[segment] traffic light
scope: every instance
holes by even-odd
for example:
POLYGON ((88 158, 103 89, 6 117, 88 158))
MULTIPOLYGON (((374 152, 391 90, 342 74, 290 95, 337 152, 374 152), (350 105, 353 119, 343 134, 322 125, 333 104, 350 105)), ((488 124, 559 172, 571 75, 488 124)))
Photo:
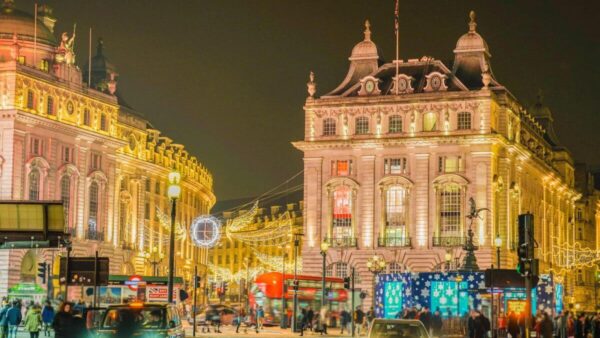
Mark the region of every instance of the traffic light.
POLYGON ((351 287, 351 278, 349 277, 345 277, 344 280, 344 289, 350 289, 351 287))
POLYGON ((294 291, 298 291, 299 289, 299 280, 294 280, 293 283, 293 289, 294 291))
POLYGON ((517 272, 523 276, 535 276, 537 273, 537 262, 534 258, 534 250, 533 225, 533 214, 522 214, 518 216, 518 245, 517 252, 519 260, 517 267, 517 272))
POLYGON ((196 275, 195 277, 194 275, 194 282, 195 288, 200 288, 201 276, 196 275))
POLYGON ((42 284, 46 284, 46 278, 47 268, 47 264, 44 262, 40 263, 38 263, 38 278, 39 276, 42 280, 42 284))

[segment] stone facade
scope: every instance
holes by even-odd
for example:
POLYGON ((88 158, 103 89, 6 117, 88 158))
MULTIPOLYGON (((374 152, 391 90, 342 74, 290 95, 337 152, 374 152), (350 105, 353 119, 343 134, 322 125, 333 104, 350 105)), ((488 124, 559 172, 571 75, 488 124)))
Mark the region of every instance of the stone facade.
MULTIPOLYGON (((0 200, 63 200, 68 220, 67 229, 74 240, 72 255, 77 256, 93 256, 97 250, 100 255, 110 257, 110 274, 130 274, 151 275, 153 271, 146 257, 154 248, 166 255, 168 251, 168 229, 159 221, 161 212, 169 216, 170 202, 166 196, 168 172, 176 168, 182 175, 182 194, 178 202, 177 221, 187 226, 195 216, 208 213, 215 202, 212 175, 194 156, 152 127, 148 120, 124 103, 117 89, 116 73, 103 54, 101 40, 92 64, 93 78, 88 88, 87 73, 83 74, 75 63, 68 44, 57 42, 53 35, 53 19, 47 6, 41 6, 36 27, 32 15, 16 9, 10 0, 2 4, 0 29, 0 200), (38 39, 34 41, 36 28, 38 39)), ((31 257, 36 262, 58 262, 54 258, 65 250, 33 249, 29 253, 25 250, 0 250, 0 296, 6 296, 8 287, 18 282, 36 280, 21 264, 24 256, 31 257)), ((207 251, 196 248, 188 238, 177 240, 176 274, 190 281, 194 265, 206 265, 207 251)), ((166 257, 158 269, 161 275, 166 275, 166 257)))
POLYGON ((460 266, 465 256, 462 246, 470 225, 467 219, 468 200, 473 198, 478 208, 490 209, 471 225, 478 248, 476 255, 481 270, 497 264, 495 238, 501 238, 500 261, 502 269, 516 267, 517 214, 531 212, 535 218, 535 237, 539 245, 536 254, 541 261, 541 271, 546 272, 557 264, 553 255, 554 245, 575 242, 573 218, 576 202, 581 196, 574 186, 574 164, 569 152, 557 142, 552 127, 552 116, 541 100, 528 111, 492 74, 489 47, 476 30, 475 16, 472 12, 469 31, 457 41, 454 63, 449 65, 430 57, 386 63, 371 38, 370 26, 366 25, 365 38, 352 49, 348 74, 336 89, 320 97, 315 96, 316 84, 313 73, 308 84, 309 95, 305 104, 305 139, 293 145, 304 153, 304 200, 305 204, 303 261, 305 274, 322 275, 320 244, 328 241, 327 262, 331 274, 341 277, 349 273, 349 267, 354 266, 360 278, 358 286, 367 292, 366 305, 371 304, 374 275, 367 268, 367 260, 375 254, 385 258, 388 272, 410 271, 423 272, 460 266))

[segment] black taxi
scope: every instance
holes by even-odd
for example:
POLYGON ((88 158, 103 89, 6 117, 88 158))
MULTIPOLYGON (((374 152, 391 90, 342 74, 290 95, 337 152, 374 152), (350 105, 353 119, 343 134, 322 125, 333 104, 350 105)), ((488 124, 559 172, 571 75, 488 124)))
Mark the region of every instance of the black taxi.
POLYGON ((104 313, 100 322, 96 330, 96 337, 101 338, 123 337, 164 338, 185 338, 185 331, 183 327, 179 310, 175 305, 164 303, 148 303, 134 302, 129 304, 113 305, 109 306, 104 313))

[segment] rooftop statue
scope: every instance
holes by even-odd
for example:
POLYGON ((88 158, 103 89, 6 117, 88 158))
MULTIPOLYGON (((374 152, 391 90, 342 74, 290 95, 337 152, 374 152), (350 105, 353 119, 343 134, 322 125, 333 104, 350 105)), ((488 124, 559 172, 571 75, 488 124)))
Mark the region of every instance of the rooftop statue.
POLYGON ((76 34, 76 24, 74 24, 72 37, 71 35, 70 39, 67 32, 63 32, 61 36, 61 40, 60 45, 57 50, 56 61, 60 63, 64 63, 74 65, 75 63, 75 57, 74 46, 76 34))

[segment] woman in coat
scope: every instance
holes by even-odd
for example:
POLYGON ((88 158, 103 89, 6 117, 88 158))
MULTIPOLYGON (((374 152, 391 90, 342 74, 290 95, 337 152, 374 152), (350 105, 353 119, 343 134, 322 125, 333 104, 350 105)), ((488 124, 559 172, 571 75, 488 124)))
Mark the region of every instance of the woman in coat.
POLYGON ((40 330, 41 330, 43 321, 42 320, 41 311, 38 305, 33 305, 26 315, 24 325, 25 330, 30 333, 30 338, 38 338, 40 330))
POLYGON ((71 303, 67 302, 63 302, 60 307, 58 312, 55 316, 52 324, 55 334, 54 338, 70 338, 70 331, 73 327, 73 319, 71 311, 71 303))

